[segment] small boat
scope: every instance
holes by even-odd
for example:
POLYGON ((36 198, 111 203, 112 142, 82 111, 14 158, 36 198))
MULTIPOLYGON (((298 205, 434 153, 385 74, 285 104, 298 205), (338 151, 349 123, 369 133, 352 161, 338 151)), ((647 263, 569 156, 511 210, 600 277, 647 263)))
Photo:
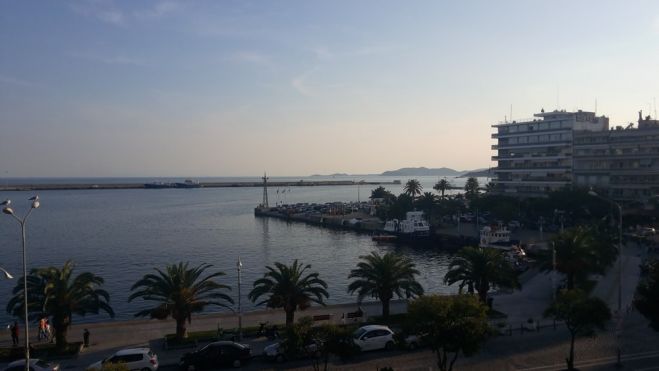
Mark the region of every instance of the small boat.
POLYGON ((387 233, 394 234, 401 237, 408 238, 427 238, 430 234, 430 227, 427 221, 424 219, 422 211, 411 211, 406 213, 406 219, 402 220, 395 219, 387 221, 383 229, 387 233))
POLYGON ((480 240, 479 247, 487 247, 496 248, 504 250, 511 250, 515 246, 519 244, 519 240, 511 240, 511 231, 501 224, 497 226, 486 226, 481 229, 480 234, 480 240))
POLYGON ((381 235, 376 235, 372 236, 372 241, 381 242, 393 242, 397 241, 398 237, 394 235, 388 235, 385 234, 381 235))

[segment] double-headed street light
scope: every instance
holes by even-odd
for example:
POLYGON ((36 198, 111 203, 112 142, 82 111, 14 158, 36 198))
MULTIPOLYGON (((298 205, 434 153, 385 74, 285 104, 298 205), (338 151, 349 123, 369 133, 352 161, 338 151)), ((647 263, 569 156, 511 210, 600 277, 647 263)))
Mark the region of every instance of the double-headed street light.
POLYGON ((238 283, 238 327, 239 329, 238 334, 238 338, 240 342, 242 339, 242 319, 241 296, 241 277, 242 263, 239 256, 237 263, 238 283))
MULTIPOLYGON (((30 369, 29 331, 27 289, 27 272, 26 249, 26 222, 32 211, 40 206, 39 197, 35 195, 29 199, 32 203, 30 208, 26 215, 22 219, 15 215, 14 211, 10 206, 12 202, 8 199, 0 203, 0 206, 3 206, 2 212, 13 217, 21 226, 22 242, 23 272, 23 294, 24 300, 25 338, 25 370, 29 371, 30 369)), ((5 270, 5 275, 10 275, 5 270)))

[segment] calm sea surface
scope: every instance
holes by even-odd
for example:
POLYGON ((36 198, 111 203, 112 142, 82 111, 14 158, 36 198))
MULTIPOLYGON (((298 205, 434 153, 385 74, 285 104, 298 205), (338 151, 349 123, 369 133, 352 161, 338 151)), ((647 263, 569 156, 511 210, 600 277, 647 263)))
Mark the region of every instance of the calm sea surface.
MULTIPOLYGON (((131 287, 142 275, 166 264, 187 261, 193 264, 208 263, 227 274, 221 280, 234 289, 231 293, 235 298, 237 281, 236 262, 239 256, 243 263, 243 305, 248 309, 255 308, 246 297, 253 281, 264 274, 264 266, 277 261, 288 263, 298 259, 311 265, 329 285, 329 304, 356 300, 346 292, 349 271, 355 266, 359 256, 375 251, 396 251, 411 257, 421 272, 420 281, 426 290, 432 292, 453 292, 442 283, 449 256, 442 251, 408 246, 378 245, 365 235, 323 229, 303 224, 253 217, 253 209, 262 199, 262 188, 203 188, 199 189, 164 189, 45 191, 40 193, 41 207, 33 212, 28 223, 28 267, 60 266, 68 259, 75 261, 77 272, 90 271, 103 277, 118 319, 129 319, 146 304, 140 300, 127 303, 131 287)), ((366 200, 374 186, 331 186, 327 187, 291 187, 280 193, 274 188, 269 189, 270 203, 322 202, 366 200)), ((0 214, 0 265, 18 277, 21 273, 20 226, 8 216, 0 214)), ((165 178, 96 178, 88 179, 39 179, 32 183, 69 183, 148 182, 165 178)), ((8 323, 11 318, 4 310, 17 280, 0 280, 0 324, 8 323)), ((28 210, 30 192, 4 192, 0 190, 0 199, 11 198, 14 209, 20 215, 28 210)), ((345 179, 375 181, 408 180, 404 177, 357 176, 329 178, 275 178, 271 180, 299 180, 345 179)), ((425 191, 431 191, 438 177, 415 177, 421 181, 425 191)), ((87 316, 77 322, 106 320, 106 316, 87 316)), ((385 185, 387 189, 396 194, 402 192, 402 185, 385 185)), ((236 180, 239 178, 197 178, 202 181, 236 180)), ((9 179, 8 184, 29 183, 27 179, 9 179)), ((449 178, 453 185, 464 185, 465 179, 449 178)), ((209 311, 226 310, 209 307, 209 311)), ((240 178, 246 182, 256 178, 240 178)))

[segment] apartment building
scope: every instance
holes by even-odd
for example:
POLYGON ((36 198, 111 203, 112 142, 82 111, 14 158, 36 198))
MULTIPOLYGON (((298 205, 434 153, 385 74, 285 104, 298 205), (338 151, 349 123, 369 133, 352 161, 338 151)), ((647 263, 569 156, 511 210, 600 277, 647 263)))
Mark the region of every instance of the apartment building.
POLYGON ((573 177, 573 140, 575 132, 608 132, 609 119, 604 116, 598 116, 593 112, 578 111, 574 112, 559 111, 547 112, 542 111, 530 119, 500 122, 491 126, 497 130, 492 136, 498 142, 491 148, 497 151, 497 155, 491 158, 499 164, 495 170, 494 188, 496 192, 507 195, 525 197, 543 196, 548 192, 572 186, 573 177))
POLYGON ((574 138, 574 167, 573 171, 574 185, 580 187, 594 187, 608 193, 609 197, 622 201, 644 201, 659 194, 659 120, 652 119, 648 116, 644 118, 640 111, 637 126, 630 124, 625 127, 619 126, 603 132, 576 132, 574 138))

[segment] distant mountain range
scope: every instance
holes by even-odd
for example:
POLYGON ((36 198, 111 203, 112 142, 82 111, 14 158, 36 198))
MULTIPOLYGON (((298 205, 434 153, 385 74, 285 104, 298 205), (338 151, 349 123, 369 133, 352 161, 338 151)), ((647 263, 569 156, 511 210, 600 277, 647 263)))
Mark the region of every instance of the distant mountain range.
POLYGON ((386 176, 460 176, 463 172, 448 168, 444 167, 440 168, 435 168, 418 167, 414 168, 402 168, 395 170, 385 171, 379 175, 386 176))
MULTIPOLYGON (((363 176, 373 175, 390 176, 445 176, 468 177, 492 177, 491 169, 485 168, 461 171, 445 167, 437 168, 415 167, 407 167, 394 170, 385 171, 380 174, 359 174, 363 176)), ((336 173, 334 174, 322 175, 316 174, 310 176, 314 177, 321 177, 354 176, 357 174, 336 173)))

